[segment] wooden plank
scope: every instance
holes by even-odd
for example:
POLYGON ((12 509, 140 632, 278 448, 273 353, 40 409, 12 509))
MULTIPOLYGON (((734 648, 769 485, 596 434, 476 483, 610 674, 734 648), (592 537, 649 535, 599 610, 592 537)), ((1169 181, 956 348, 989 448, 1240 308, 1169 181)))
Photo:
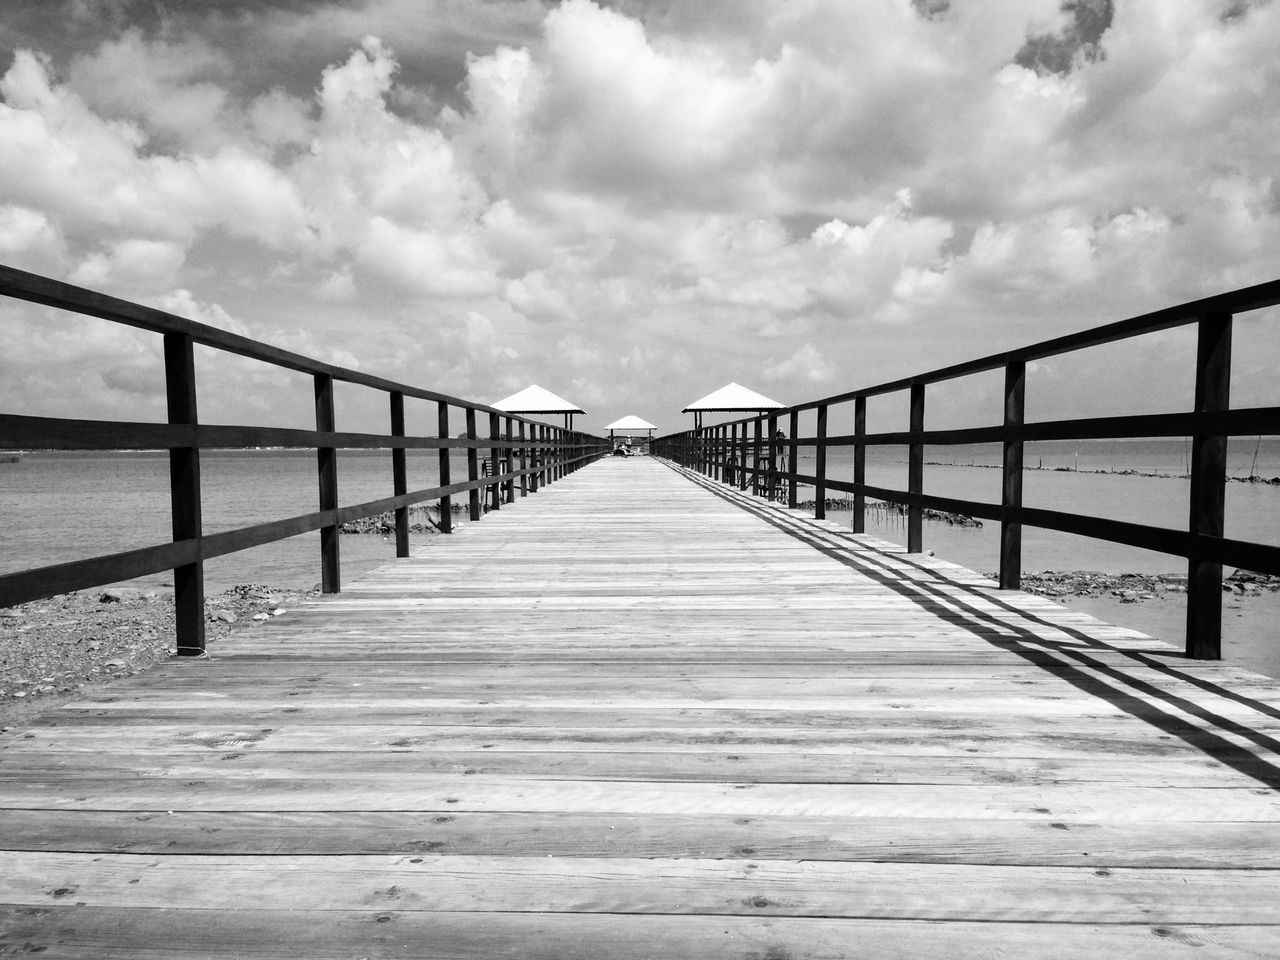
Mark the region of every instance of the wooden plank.
POLYGON ((994 956, 1054 957, 1060 960, 1091 960, 1103 956, 1169 956, 1173 951, 1193 950, 1199 959, 1280 954, 1280 931, 1269 925, 1136 925, 1017 923, 909 923, 901 921, 729 916, 548 914, 532 912, 479 914, 402 911, 394 908, 336 911, 259 909, 186 911, 55 906, 9 908, 0 913, 0 936, 34 954, 50 950, 65 958, 171 958, 176 956, 225 957, 241 960, 341 960, 372 955, 389 960, 600 960, 652 960, 659 957, 741 960, 747 958, 847 960, 853 943, 863 955, 894 960, 935 956, 940 949, 956 960, 986 960, 994 956))
POLYGON ((721 814, 641 816, 583 812, 562 813, 438 811, 173 811, 6 810, 6 847, 10 850, 84 853, 289 855, 418 854, 486 856, 679 858, 933 863, 1203 869, 1278 869, 1280 849, 1276 843, 1261 843, 1255 823, 1148 822, 1098 823, 1075 820, 973 820, 964 818, 727 816, 721 814))
POLYGON ((1161 868, 1029 867, 858 862, 678 859, 485 857, 418 855, 291 856, 266 867, 258 857, 217 857, 36 853, 16 851, 0 854, 0 901, 17 905, 42 906, 53 900, 49 884, 82 906, 163 909, 209 904, 221 909, 351 909, 355 903, 398 911, 459 912, 645 913, 663 915, 796 916, 999 922, 1092 923, 1104 908, 1111 923, 1277 924, 1276 903, 1280 902, 1280 872, 1268 870, 1173 870, 1161 868))
POLYGON ((841 784, 737 782, 730 778, 712 783, 664 781, 550 780, 434 773, 423 777, 404 775, 391 782, 362 783, 318 777, 281 780, 214 778, 202 780, 79 780, 75 792, 52 795, 66 787, 61 779, 0 782, 0 805, 17 808, 145 810, 207 807, 231 811, 290 809, 301 811, 340 809, 363 810, 502 811, 685 815, 713 809, 727 816, 921 817, 926 818, 1079 820, 1111 823, 1158 820, 1210 823, 1248 821, 1275 829, 1280 822, 1280 796, 1251 784, 1228 788, 1185 787, 1177 790, 1097 782, 1084 784, 841 784))
POLYGON ((442 774, 546 780, 668 781, 763 783, 882 784, 969 784, 1054 786, 1063 783, 1112 783, 1143 787, 1253 787, 1246 776, 1190 755, 1116 758, 1099 751, 1095 755, 1057 757, 822 753, 695 750, 669 752, 653 750, 576 750, 568 742, 534 750, 468 749, 431 741, 387 752, 277 751, 260 741, 245 748, 169 750, 27 751, 8 755, 0 766, 0 782, 62 779, 68 792, 79 792, 75 783, 119 779, 209 778, 282 780, 327 777, 334 781, 403 775, 410 778, 442 774))

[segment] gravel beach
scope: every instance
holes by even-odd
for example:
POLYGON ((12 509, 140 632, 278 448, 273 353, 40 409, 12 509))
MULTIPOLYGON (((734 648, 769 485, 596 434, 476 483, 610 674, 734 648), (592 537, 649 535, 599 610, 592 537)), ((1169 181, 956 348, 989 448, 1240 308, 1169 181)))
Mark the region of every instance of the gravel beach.
MULTIPOLYGON (((135 675, 174 654, 174 617, 171 591, 143 591, 126 588, 99 588, 0 609, 0 727, 8 727, 119 678, 135 675)), ((312 592, 276 589, 247 583, 206 599, 207 642, 211 644, 257 620, 285 615, 291 605, 312 592)))

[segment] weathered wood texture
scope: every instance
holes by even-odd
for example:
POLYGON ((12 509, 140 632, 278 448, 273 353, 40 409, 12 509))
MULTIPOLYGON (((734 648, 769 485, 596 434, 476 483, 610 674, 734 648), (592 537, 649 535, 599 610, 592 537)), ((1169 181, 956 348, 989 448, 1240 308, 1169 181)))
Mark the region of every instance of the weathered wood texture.
POLYGON ((0 957, 481 957, 570 958, 1280 956, 1280 684, 1227 663, 1188 661, 1172 647, 1045 600, 1013 592, 939 559, 916 555, 641 458, 608 458, 351 584, 210 647, 211 659, 175 661, 0 736, 0 957))

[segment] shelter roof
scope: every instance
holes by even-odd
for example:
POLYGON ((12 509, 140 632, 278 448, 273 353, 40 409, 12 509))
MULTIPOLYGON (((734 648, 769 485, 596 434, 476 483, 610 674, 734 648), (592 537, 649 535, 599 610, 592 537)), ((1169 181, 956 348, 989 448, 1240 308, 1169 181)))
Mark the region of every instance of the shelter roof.
POLYGON ((604 429, 609 430, 626 430, 633 429, 650 430, 657 429, 656 426, 634 415, 628 415, 606 426, 604 429))
POLYGON ((681 412, 737 412, 782 409, 785 405, 760 394, 736 383, 730 383, 685 407, 681 412))
POLYGON ((574 404, 537 385, 532 385, 502 400, 495 401, 492 406, 503 411, 520 414, 582 414, 586 412, 574 404))

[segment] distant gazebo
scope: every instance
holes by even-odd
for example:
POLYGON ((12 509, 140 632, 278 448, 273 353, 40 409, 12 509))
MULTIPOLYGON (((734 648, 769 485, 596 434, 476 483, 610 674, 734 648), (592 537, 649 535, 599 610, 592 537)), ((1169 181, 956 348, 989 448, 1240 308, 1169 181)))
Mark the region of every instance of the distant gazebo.
POLYGON ((652 437, 652 432, 657 427, 633 414, 622 418, 606 426, 609 431, 610 440, 616 450, 615 432, 623 434, 623 442, 627 444, 636 437, 636 431, 645 431, 645 438, 646 444, 652 437))
POLYGON ((572 417, 576 414, 585 414, 585 410, 537 385, 532 385, 515 394, 493 403, 492 406, 505 412, 522 415, 564 415, 564 428, 572 430, 572 417))
POLYGON ((682 412, 690 412, 694 414, 696 430, 702 428, 702 414, 707 413, 760 413, 768 410, 785 409, 785 405, 762 395, 750 389, 732 382, 683 408, 682 412))

